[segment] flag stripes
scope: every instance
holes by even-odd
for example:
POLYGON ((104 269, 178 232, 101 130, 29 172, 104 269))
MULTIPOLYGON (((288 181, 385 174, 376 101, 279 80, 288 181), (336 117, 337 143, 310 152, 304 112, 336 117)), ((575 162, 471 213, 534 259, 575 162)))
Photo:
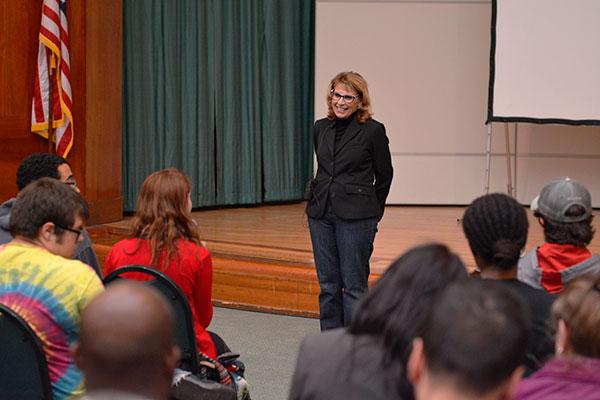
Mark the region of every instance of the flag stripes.
POLYGON ((32 104, 32 131, 48 139, 48 134, 50 115, 50 103, 52 104, 52 116, 55 140, 55 152, 65 158, 73 145, 72 95, 70 79, 70 63, 68 26, 66 12, 66 0, 43 0, 42 13, 39 34, 39 44, 32 104), (51 83, 51 70, 54 70, 54 79, 51 83), (50 92, 53 97, 50 101, 50 92))

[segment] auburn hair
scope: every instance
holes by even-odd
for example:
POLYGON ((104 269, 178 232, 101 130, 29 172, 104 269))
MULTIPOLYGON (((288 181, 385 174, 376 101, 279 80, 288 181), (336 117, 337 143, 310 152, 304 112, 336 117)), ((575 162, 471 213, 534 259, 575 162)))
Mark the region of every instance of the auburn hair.
POLYGON ((138 196, 136 212, 132 229, 132 237, 149 241, 152 255, 150 265, 158 269, 166 269, 173 256, 179 256, 176 244, 180 240, 187 240, 201 245, 195 221, 191 217, 188 207, 188 196, 191 191, 191 184, 189 178, 182 172, 172 167, 155 172, 147 177, 143 183, 138 196))
POLYGON ((332 79, 328 87, 327 92, 328 119, 332 120, 336 119, 332 104, 332 98, 335 86, 338 84, 342 84, 356 92, 358 97, 356 101, 360 101, 360 105, 357 111, 357 121, 362 124, 372 117, 373 113, 371 107, 371 101, 366 80, 359 74, 351 71, 350 71, 339 73, 332 79))

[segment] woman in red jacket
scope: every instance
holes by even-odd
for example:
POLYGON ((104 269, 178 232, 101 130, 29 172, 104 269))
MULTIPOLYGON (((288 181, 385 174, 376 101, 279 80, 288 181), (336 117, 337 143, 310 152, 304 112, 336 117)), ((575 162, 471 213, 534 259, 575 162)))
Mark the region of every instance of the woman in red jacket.
POLYGON ((211 296, 212 288, 212 262, 210 252, 201 244, 195 223, 191 217, 191 184, 188 177, 178 170, 170 168, 158 171, 148 176, 142 185, 138 198, 131 238, 123 240, 114 245, 106 259, 105 270, 106 275, 120 267, 134 264, 150 266, 164 273, 178 285, 187 298, 192 314, 199 351, 212 358, 216 358, 220 354, 229 350, 218 336, 207 331, 213 315, 211 296))

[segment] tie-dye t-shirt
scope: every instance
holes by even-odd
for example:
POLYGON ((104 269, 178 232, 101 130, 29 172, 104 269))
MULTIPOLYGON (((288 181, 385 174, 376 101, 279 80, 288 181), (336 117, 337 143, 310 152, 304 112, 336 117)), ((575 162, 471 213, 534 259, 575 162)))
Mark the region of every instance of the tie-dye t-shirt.
POLYGON ((26 320, 41 340, 45 351, 55 400, 68 399, 83 393, 83 375, 75 365, 69 353, 69 345, 78 338, 81 311, 93 297, 103 290, 102 283, 92 268, 76 260, 69 260, 53 254, 42 248, 18 243, 10 243, 0 247, 0 303, 7 305, 26 320))

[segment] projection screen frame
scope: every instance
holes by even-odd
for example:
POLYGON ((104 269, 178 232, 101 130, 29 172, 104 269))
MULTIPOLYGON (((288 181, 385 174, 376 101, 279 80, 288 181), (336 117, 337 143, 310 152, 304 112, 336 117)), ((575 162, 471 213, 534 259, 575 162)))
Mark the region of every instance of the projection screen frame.
POLYGON ((517 122, 539 124, 555 124, 570 125, 593 126, 600 126, 600 119, 576 119, 554 118, 541 118, 521 116, 494 116, 494 89, 496 69, 495 61, 497 34, 497 16, 498 12, 497 7, 498 0, 492 0, 491 25, 490 65, 489 75, 488 102, 486 125, 492 122, 517 122))

